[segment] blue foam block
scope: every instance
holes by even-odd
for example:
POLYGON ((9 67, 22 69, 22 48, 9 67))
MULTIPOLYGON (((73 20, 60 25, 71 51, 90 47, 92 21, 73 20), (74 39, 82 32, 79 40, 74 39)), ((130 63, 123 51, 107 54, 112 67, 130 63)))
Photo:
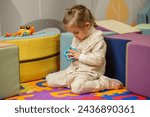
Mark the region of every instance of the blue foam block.
POLYGON ((126 80, 125 81, 126 73, 126 44, 130 41, 131 41, 139 39, 139 38, 141 34, 131 33, 127 34, 123 34, 117 35, 105 36, 105 40, 107 44, 106 63, 107 62, 106 66, 106 70, 105 74, 106 76, 114 78, 120 80, 125 86, 126 80))
POLYGON ((126 49, 126 45, 128 41, 129 40, 117 40, 106 38, 105 41, 106 39, 107 47, 106 59, 107 63, 106 66, 106 70, 105 75, 109 77, 114 78, 120 80, 125 86, 125 61, 126 49))

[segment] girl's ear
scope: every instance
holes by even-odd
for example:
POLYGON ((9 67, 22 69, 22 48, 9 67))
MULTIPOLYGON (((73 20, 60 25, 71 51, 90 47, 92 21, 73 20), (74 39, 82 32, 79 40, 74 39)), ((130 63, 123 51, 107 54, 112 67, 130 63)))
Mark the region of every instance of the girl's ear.
POLYGON ((90 29, 91 24, 88 22, 85 23, 85 28, 90 29))

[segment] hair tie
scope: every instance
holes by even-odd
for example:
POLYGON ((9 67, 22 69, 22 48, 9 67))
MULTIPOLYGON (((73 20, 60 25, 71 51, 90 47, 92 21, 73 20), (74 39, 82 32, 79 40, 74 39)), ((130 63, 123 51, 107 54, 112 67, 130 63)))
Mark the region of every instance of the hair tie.
POLYGON ((72 9, 67 9, 68 13, 68 14, 72 14, 72 9))

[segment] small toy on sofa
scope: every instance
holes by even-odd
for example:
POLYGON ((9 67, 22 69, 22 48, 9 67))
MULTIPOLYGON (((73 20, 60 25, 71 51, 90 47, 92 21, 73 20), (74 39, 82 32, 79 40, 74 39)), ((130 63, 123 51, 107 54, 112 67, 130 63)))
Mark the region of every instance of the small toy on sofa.
POLYGON ((34 31, 34 26, 31 26, 27 25, 26 27, 22 25, 21 25, 19 30, 15 33, 7 33, 3 36, 6 37, 8 37, 15 36, 13 37, 18 36, 28 36, 33 34, 35 30, 34 31))
POLYGON ((75 48, 72 47, 68 48, 65 52, 64 50, 64 55, 67 61, 73 62, 77 60, 75 58, 71 56, 69 51, 70 49, 74 50, 78 50, 75 48))

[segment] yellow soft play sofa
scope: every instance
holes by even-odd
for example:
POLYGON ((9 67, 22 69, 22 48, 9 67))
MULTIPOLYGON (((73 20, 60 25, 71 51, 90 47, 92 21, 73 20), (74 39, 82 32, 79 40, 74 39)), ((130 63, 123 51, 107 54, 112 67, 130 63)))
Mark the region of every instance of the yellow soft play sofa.
POLYGON ((8 43, 16 45, 19 47, 19 54, 20 72, 20 82, 25 82, 39 79, 44 78, 47 74, 51 72, 58 71, 59 69, 59 54, 60 48, 59 50, 60 40, 60 34, 56 33, 41 33, 43 34, 38 34, 30 36, 22 37, 5 37, 2 39, 1 40, 2 43, 8 43))

